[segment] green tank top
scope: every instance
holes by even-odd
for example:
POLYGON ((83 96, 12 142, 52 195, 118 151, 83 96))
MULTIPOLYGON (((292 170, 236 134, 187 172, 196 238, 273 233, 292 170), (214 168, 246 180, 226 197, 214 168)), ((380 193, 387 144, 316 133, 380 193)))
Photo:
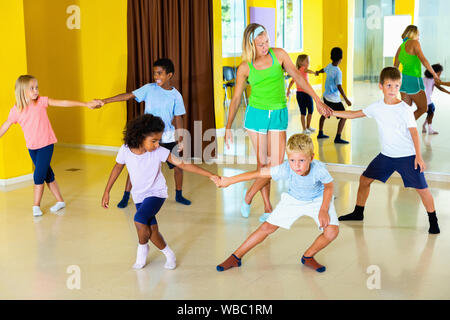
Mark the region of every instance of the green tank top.
POLYGON ((286 105, 284 71, 277 59, 272 49, 268 49, 273 62, 270 67, 262 70, 255 69, 252 63, 248 63, 249 67, 249 72, 248 81, 251 86, 251 93, 249 99, 249 105, 257 109, 270 110, 278 110, 286 107, 286 105))
POLYGON ((406 52, 405 47, 406 43, 410 40, 406 37, 401 45, 401 48, 399 54, 399 60, 403 67, 402 72, 403 74, 414 77, 421 78, 421 64, 420 60, 416 55, 412 55, 406 52))

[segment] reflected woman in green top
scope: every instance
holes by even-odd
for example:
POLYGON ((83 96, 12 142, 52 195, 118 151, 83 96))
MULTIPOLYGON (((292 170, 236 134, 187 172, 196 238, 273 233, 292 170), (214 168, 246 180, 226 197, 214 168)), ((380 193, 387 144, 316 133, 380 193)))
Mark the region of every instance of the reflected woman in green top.
MULTIPOLYGON (((271 48, 267 31, 262 25, 252 23, 246 27, 243 37, 242 61, 237 70, 235 90, 230 105, 225 136, 225 143, 228 149, 229 144, 233 142, 233 134, 231 128, 241 101, 242 94, 248 81, 251 87, 251 92, 245 114, 244 126, 252 142, 257 158, 257 171, 264 167, 271 167, 280 165, 284 158, 286 142, 286 132, 288 124, 288 113, 286 102, 284 72, 286 71, 302 88, 309 95, 315 100, 318 112, 328 117, 332 113, 330 108, 324 104, 311 87, 300 74, 285 50, 278 48, 271 48)), ((258 178, 246 193, 241 209, 242 216, 247 218, 250 211, 250 204, 255 194, 261 190, 264 203, 264 214, 259 218, 262 223, 272 211, 270 200, 270 178, 258 178)))
POLYGON ((414 113, 416 120, 427 111, 427 100, 422 79, 421 64, 432 74, 435 81, 438 85, 440 82, 439 77, 434 71, 422 52, 419 40, 419 31, 416 25, 409 25, 405 30, 402 35, 403 42, 397 51, 394 62, 394 66, 398 68, 401 63, 402 65, 402 83, 400 91, 403 102, 404 101, 411 106, 413 101, 416 105, 417 109, 414 113))

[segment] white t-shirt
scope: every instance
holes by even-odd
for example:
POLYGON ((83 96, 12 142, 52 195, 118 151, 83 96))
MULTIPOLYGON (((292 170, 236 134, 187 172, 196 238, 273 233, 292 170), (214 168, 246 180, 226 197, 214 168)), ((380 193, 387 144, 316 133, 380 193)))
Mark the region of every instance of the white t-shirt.
POLYGON ((116 158, 117 163, 126 165, 132 185, 131 193, 134 203, 137 204, 143 202, 146 197, 155 197, 168 198, 166 181, 161 171, 161 163, 166 161, 170 153, 168 149, 159 146, 156 150, 139 155, 132 152, 126 145, 122 145, 120 148, 116 158))
POLYGON ((427 105, 428 105, 432 103, 432 99, 431 98, 432 94, 435 84, 434 78, 431 78, 423 77, 423 82, 425 87, 425 91, 427 99, 427 105))
POLYGON ((361 111, 369 118, 374 118, 377 122, 380 140, 382 147, 381 153, 386 156, 395 158, 411 156, 416 154, 412 138, 408 128, 416 128, 417 126, 412 108, 403 101, 394 105, 388 105, 382 100, 372 104, 361 111))

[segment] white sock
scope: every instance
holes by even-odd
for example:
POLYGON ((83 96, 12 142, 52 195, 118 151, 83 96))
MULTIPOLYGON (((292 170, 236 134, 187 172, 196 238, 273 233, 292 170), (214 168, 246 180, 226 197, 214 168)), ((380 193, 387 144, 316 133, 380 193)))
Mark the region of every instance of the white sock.
POLYGON ((43 214, 40 208, 40 206, 33 206, 33 216, 42 216, 43 214))
POLYGON ((138 244, 137 253, 136 262, 133 266, 134 269, 139 269, 143 268, 146 264, 146 260, 149 250, 149 245, 147 244, 143 244, 145 245, 138 244))
POLYGON ((170 249, 171 248, 167 245, 164 249, 160 250, 166 257, 167 260, 164 266, 167 269, 175 269, 176 265, 176 258, 174 252, 170 249))
POLYGON ((57 202, 55 205, 50 208, 51 213, 52 212, 56 212, 61 209, 65 207, 65 202, 57 202))

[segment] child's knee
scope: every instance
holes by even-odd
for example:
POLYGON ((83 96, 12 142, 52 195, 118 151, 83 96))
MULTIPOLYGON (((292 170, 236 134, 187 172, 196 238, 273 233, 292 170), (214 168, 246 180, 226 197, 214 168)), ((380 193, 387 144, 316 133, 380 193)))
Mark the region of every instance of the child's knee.
POLYGON ((332 241, 338 236, 339 232, 339 228, 338 226, 330 225, 325 229, 323 234, 326 239, 331 242, 332 241))
POLYGON ((369 186, 373 181, 373 179, 368 178, 363 175, 361 175, 360 178, 360 185, 365 186, 369 186))
POLYGON ((269 235, 278 229, 278 227, 267 222, 265 222, 261 225, 260 230, 260 231, 267 235, 269 235))

